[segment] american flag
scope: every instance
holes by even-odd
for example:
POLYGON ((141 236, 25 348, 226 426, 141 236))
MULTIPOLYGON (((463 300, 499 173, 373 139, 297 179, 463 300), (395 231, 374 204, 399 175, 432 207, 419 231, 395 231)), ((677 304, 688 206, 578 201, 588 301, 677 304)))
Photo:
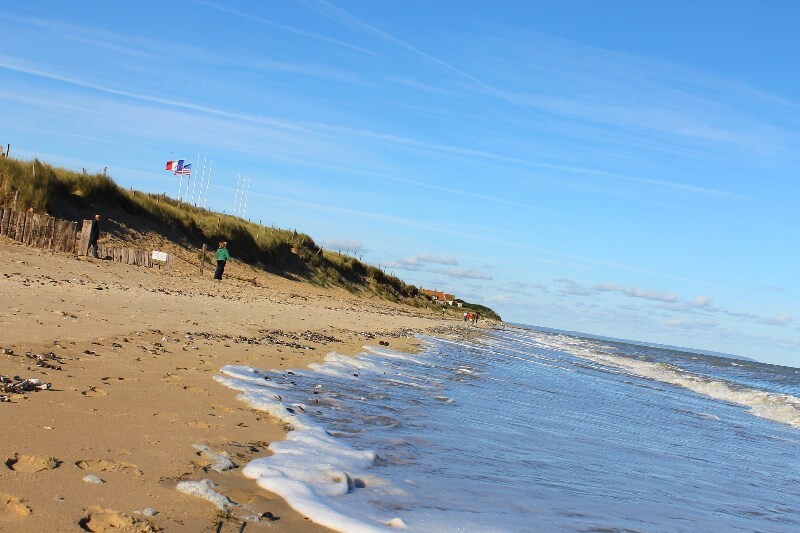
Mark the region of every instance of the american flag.
POLYGON ((184 164, 184 160, 180 160, 177 162, 177 166, 174 172, 175 175, 191 175, 191 163, 187 164, 184 164))

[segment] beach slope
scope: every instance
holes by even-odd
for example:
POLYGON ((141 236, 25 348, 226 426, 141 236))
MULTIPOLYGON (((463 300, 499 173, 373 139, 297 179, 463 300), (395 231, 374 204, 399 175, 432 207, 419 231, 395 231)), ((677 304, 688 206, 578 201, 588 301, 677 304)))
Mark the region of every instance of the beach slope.
POLYGON ((323 530, 241 475, 241 469, 251 458, 269 454, 268 444, 285 436, 282 425, 236 399, 236 393, 211 379, 223 365, 250 365, 267 369, 302 368, 332 352, 355 354, 366 344, 388 343, 393 348, 412 352, 420 343, 408 332, 465 326, 456 315, 398 305, 375 298, 363 300, 340 289, 326 289, 252 270, 245 281, 231 277, 219 282, 184 271, 167 272, 36 250, 0 238, 0 374, 15 384, 27 378, 26 390, 6 395, 0 406, 0 459, 0 529, 39 531, 83 530, 94 531, 239 531, 245 522, 247 529, 323 530))

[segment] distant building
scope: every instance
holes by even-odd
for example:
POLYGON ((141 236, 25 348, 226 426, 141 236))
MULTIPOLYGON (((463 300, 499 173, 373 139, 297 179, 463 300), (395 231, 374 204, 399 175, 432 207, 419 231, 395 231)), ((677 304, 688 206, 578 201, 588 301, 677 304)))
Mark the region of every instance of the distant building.
POLYGON ((420 291, 422 294, 428 297, 433 301, 442 305, 446 305, 455 306, 461 307, 460 303, 457 303, 454 295, 445 293, 441 291, 431 290, 422 288, 420 291))

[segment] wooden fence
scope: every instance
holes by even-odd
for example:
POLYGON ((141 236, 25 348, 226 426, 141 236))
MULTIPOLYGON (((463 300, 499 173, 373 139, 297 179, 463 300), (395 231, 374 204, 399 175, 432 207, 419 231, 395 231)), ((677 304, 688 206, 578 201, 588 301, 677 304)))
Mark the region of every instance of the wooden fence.
POLYGON ((9 208, 0 208, 0 234, 22 243, 28 246, 62 252, 74 253, 76 244, 77 223, 31 212, 19 212, 9 208))
MULTIPOLYGON (((154 268, 162 268, 169 270, 173 268, 175 261, 175 256, 171 254, 161 254, 167 258, 163 261, 153 259, 153 254, 149 251, 142 249, 130 247, 112 247, 100 244, 98 247, 98 256, 104 259, 126 264, 154 268)), ((83 221, 81 231, 78 237, 77 251, 78 255, 88 255, 89 242, 91 229, 93 221, 90 219, 83 221)))
MULTIPOLYGON (((46 215, 42 215, 31 212, 18 212, 11 208, 0 208, 0 234, 28 246, 55 251, 73 253, 83 256, 87 255, 89 236, 92 220, 84 220, 80 236, 77 231, 77 222, 62 220, 46 215)), ((164 261, 153 259, 153 254, 148 250, 126 247, 122 248, 99 245, 98 250, 99 257, 120 263, 154 268, 172 269, 175 263, 175 256, 171 254, 159 254, 160 257, 166 257, 164 261)))
POLYGON ((105 259, 124 264, 142 266, 152 268, 162 268, 169 270, 173 268, 175 260, 175 256, 171 254, 166 254, 166 261, 158 261, 153 259, 152 253, 147 250, 127 247, 122 248, 99 245, 98 250, 99 257, 105 259))

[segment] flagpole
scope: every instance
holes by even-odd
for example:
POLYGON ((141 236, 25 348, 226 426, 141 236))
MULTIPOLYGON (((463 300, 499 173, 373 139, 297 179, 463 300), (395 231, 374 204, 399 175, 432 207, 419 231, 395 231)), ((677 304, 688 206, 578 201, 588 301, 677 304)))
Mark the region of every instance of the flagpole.
POLYGON ((235 194, 233 213, 235 216, 237 213, 238 204, 239 192, 239 185, 241 177, 241 173, 237 173, 237 179, 236 196, 235 194))
POLYGON ((245 185, 247 177, 243 175, 240 189, 239 200, 238 215, 241 219, 243 216, 243 210, 245 191, 245 185))
POLYGON ((205 176, 205 159, 204 157, 204 162, 203 171, 201 176, 200 185, 200 192, 198 196, 198 204, 199 202, 199 198, 202 194, 202 190, 205 176))
MULTIPOLYGON (((190 183, 192 180, 192 174, 190 171, 189 178, 187 178, 187 184, 186 191, 184 199, 188 201, 189 199, 189 191, 190 183)), ((196 162, 195 167, 196 172, 199 168, 199 153, 198 153, 196 162)))
POLYGON ((246 214, 247 202, 249 198, 249 194, 250 188, 251 179, 252 178, 248 177, 247 187, 247 191, 244 200, 243 217, 243 219, 246 214))
POLYGON ((178 200, 180 203, 181 199, 181 193, 183 177, 183 174, 179 174, 180 177, 179 180, 178 200))
POLYGON ((213 159, 210 164, 209 172, 209 176, 206 182, 206 188, 205 197, 203 205, 203 208, 206 208, 207 204, 208 197, 208 193, 213 167, 213 159))
MULTIPOLYGON (((196 206, 195 201, 195 195, 197 184, 197 177, 196 174, 193 180, 192 191, 192 205, 196 206)), ((204 159, 204 163, 203 172, 205 171, 205 157, 204 159)))
MULTIPOLYGON (((200 197, 202 194, 202 189, 205 178, 207 159, 208 158, 204 157, 203 169, 201 181, 198 193, 197 200, 198 204, 200 201, 200 197)), ((194 193, 193 195, 193 201, 194 199, 194 193)))

